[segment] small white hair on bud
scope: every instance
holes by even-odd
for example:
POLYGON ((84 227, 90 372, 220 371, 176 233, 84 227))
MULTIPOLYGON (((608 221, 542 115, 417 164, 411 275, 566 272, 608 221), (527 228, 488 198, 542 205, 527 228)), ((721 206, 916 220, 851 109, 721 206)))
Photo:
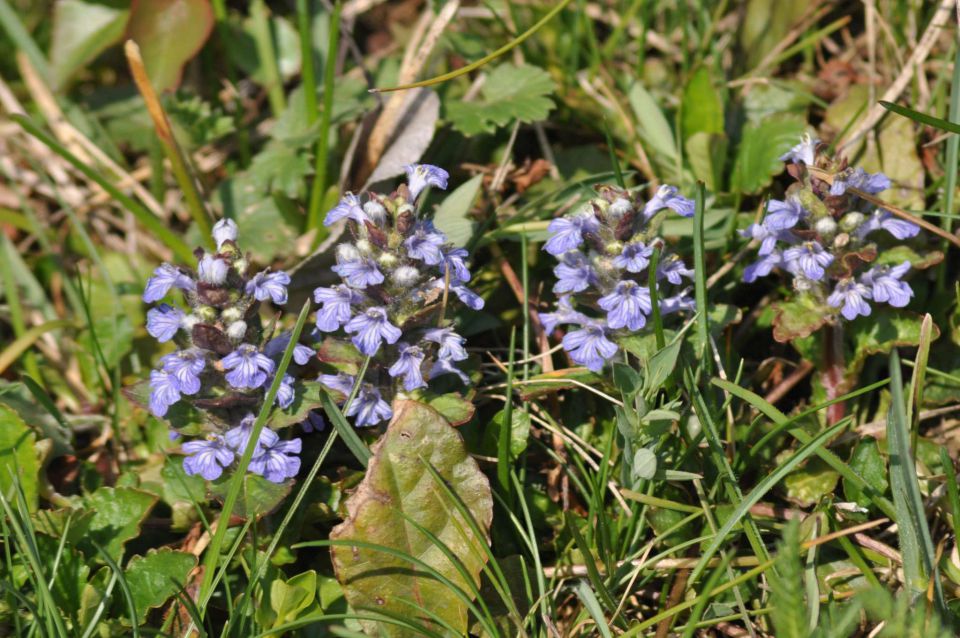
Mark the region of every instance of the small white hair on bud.
POLYGON ((247 331, 247 325, 245 321, 239 320, 232 323, 227 327, 226 334, 233 341, 241 341, 244 337, 247 331))
POLYGON ((821 217, 815 222, 814 227, 815 231, 822 236, 832 236, 837 231, 838 225, 836 221, 831 217, 821 217))
POLYGON ((372 199, 363 204, 363 209, 366 214, 374 223, 379 225, 384 223, 386 219, 386 208, 378 201, 372 199))
POLYGON ((228 264, 223 260, 209 254, 205 254, 198 264, 198 276, 200 280, 206 283, 219 286, 226 282, 228 271, 228 264))
POLYGON ((399 267, 391 273, 391 278, 398 286, 409 287, 417 283, 421 275, 420 271, 416 267, 405 265, 399 267))
POLYGON ((344 262, 355 261, 361 257, 360 252, 353 244, 347 243, 342 243, 337 246, 336 251, 336 257, 338 262, 344 262))
POLYGON ((212 229, 212 235, 219 250, 226 241, 236 241, 238 234, 238 229, 237 225, 232 219, 224 218, 217 222, 212 229))
POLYGON ((631 210, 632 206, 631 202, 627 198, 619 197, 610 204, 607 213, 611 218, 616 219, 622 218, 625 215, 631 210))

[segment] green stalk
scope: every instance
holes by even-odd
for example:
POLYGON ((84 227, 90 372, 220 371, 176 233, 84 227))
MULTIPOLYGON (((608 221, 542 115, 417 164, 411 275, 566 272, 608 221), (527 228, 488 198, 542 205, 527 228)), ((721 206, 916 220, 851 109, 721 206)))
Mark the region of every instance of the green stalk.
POLYGON ((311 21, 310 0, 297 0, 296 4, 302 63, 301 82, 304 92, 307 121, 311 126, 319 117, 316 91, 316 82, 311 32, 311 21))
POLYGON ((697 312, 698 356, 702 364, 702 368, 709 374, 711 367, 710 359, 707 355, 708 350, 709 330, 708 305, 706 287, 706 273, 704 239, 705 195, 705 187, 703 181, 698 181, 696 187, 696 197, 693 232, 695 283, 695 299, 697 306, 697 312))
MULTIPOLYGON (((23 310, 21 304, 19 291, 9 258, 14 248, 8 237, 2 236, 3 243, 0 252, 0 279, 3 285, 15 338, 21 338, 27 330, 23 317, 23 310)), ((28 375, 40 383, 44 383, 34 352, 29 350, 24 353, 24 367, 28 375)))
POLYGON ((286 101, 274 46, 267 7, 264 0, 253 0, 250 5, 250 14, 253 24, 253 34, 258 57, 261 62, 264 74, 267 93, 273 115, 278 118, 286 108, 286 101))
POLYGON ((329 35, 324 71, 323 109, 321 114, 320 133, 315 151, 315 174, 310 197, 306 230, 317 229, 313 247, 318 246, 324 235, 321 217, 321 211, 327 186, 329 142, 329 132, 331 124, 335 86, 336 61, 339 42, 340 18, 342 6, 339 0, 334 4, 334 11, 330 18, 329 35))
MULTIPOLYGON (((958 166, 958 155, 960 155, 960 134, 951 134, 946 141, 945 186, 945 215, 941 219, 942 228, 948 232, 952 232, 954 216, 958 166)), ((960 123, 960 48, 958 48, 955 59, 950 91, 950 101, 948 118, 950 122, 960 123)), ((942 293, 947 289, 946 268, 939 268, 937 279, 937 290, 942 293)), ((941 250, 946 252, 947 244, 943 241, 941 250)))

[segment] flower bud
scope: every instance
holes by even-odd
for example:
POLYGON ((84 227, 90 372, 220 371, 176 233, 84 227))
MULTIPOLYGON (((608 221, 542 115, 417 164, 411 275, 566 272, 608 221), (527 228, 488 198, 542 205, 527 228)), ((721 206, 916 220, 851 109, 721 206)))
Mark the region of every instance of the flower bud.
POLYGON ((604 248, 604 252, 609 255, 614 256, 619 255, 623 250, 624 246, 622 242, 618 241, 613 241, 606 244, 604 248))
POLYGON ((373 248, 369 241, 364 239, 359 239, 355 245, 360 254, 367 255, 371 253, 373 248))
POLYGON ((832 236, 837 231, 837 224, 832 217, 827 216, 817 219, 814 225, 814 230, 820 235, 826 237, 832 236))
POLYGON ((247 329, 247 323, 241 320, 239 320, 230 324, 227 328, 226 333, 229 338, 234 341, 241 341, 245 336, 247 329))
POLYGON ((248 260, 242 257, 237 257, 233 262, 233 266, 236 271, 240 276, 244 276, 249 266, 248 260))
POLYGON ((186 331, 189 332, 192 330, 193 326, 200 322, 201 322, 201 318, 195 314, 187 314, 182 317, 180 323, 181 327, 186 331))
POLYGON ((420 271, 416 268, 412 266, 401 266, 392 272, 391 279, 398 285, 404 287, 410 287, 417 283, 417 282, 420 277, 420 271))
POLYGON ((385 268, 390 269, 394 267, 397 264, 398 260, 397 256, 390 252, 383 252, 378 258, 377 262, 385 268))
POLYGON ((804 292, 812 290, 814 287, 816 282, 813 281, 801 275, 794 277, 793 284, 794 289, 798 292, 804 292))
POLYGON ((354 245, 349 243, 342 243, 337 246, 336 253, 337 262, 346 262, 355 261, 360 258, 360 253, 354 245))
POLYGON ((207 254, 199 261, 198 272, 198 277, 202 282, 218 286, 223 285, 226 281, 228 270, 228 266, 225 261, 214 256, 207 254))
POLYGON ((855 230, 864 222, 865 218, 864 214, 859 212, 854 211, 846 214, 841 219, 839 223, 841 230, 848 233, 855 230))
POLYGON ((195 310, 200 320, 205 323, 210 323, 214 321, 217 317, 217 313, 216 309, 210 306, 201 306, 195 310))
POLYGON ((378 201, 371 199, 362 206, 365 213, 371 220, 375 224, 379 226, 383 225, 386 219, 386 208, 378 201))
POLYGON ((849 234, 845 233, 841 233, 836 236, 833 243, 833 247, 836 249, 842 249, 849 244, 850 238, 849 234))
POLYGON ((212 229, 212 235, 216 243, 218 250, 222 249, 223 244, 228 241, 235 242, 237 237, 237 225, 233 220, 224 218, 217 222, 212 229))
POLYGON ((221 316, 222 320, 226 323, 229 324, 242 319, 242 314, 238 307, 229 307, 222 311, 221 316))
POLYGON ((632 210, 632 203, 627 199, 622 197, 618 197, 609 206, 607 213, 612 219, 618 219, 632 210))

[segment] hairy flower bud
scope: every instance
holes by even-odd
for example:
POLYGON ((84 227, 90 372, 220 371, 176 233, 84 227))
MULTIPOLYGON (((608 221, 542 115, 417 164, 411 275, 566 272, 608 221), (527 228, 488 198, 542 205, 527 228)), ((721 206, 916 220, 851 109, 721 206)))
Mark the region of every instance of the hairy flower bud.
POLYGON ((820 235, 826 237, 832 236, 837 231, 837 224, 832 217, 827 216, 827 217, 818 218, 814 224, 814 230, 820 235))
POLYGON ((855 231, 865 221, 865 215, 862 213, 854 211, 846 214, 840 219, 839 226, 845 232, 849 233, 855 231))
POLYGON ((353 244, 347 243, 342 243, 337 246, 336 251, 336 258, 338 262, 350 262, 358 260, 361 257, 360 252, 353 244))
POLYGON ((391 279, 398 285, 404 287, 410 287, 417 283, 420 278, 421 274, 417 268, 410 266, 399 266, 391 275, 391 279))
POLYGON ((244 337, 247 331, 247 323, 241 320, 237 320, 228 325, 226 333, 229 338, 234 341, 241 341, 244 337))

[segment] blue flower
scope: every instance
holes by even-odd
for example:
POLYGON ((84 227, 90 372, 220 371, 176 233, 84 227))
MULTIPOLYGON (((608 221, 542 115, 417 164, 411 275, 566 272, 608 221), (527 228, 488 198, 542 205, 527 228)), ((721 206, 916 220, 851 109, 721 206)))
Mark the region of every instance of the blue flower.
POLYGON ((403 377, 403 385, 406 391, 410 392, 418 388, 426 386, 421 372, 421 368, 425 355, 420 347, 410 345, 401 341, 398 345, 399 358, 391 366, 388 371, 390 377, 403 377))
POLYGON ((364 383, 361 387, 359 393, 350 404, 345 412, 346 416, 356 416, 355 426, 360 427, 371 426, 385 419, 391 418, 393 414, 391 408, 382 398, 380 392, 369 383, 364 383))
POLYGON ((330 288, 319 287, 314 290, 314 300, 323 306, 317 311, 316 324, 322 332, 334 332, 343 324, 349 321, 352 315, 352 305, 363 301, 363 295, 344 285, 336 285, 330 288))
MULTIPOLYGON (((240 422, 237 426, 227 431, 224 436, 227 445, 239 455, 242 455, 248 445, 250 437, 252 434, 256 418, 252 413, 248 413, 240 422)), ((255 455, 262 445, 275 441, 277 437, 276 433, 268 428, 264 427, 261 431, 255 450, 255 455)))
POLYGON ((352 341, 359 351, 365 355, 373 356, 378 350, 383 340, 392 345, 402 336, 401 330, 389 322, 386 310, 381 307, 372 307, 357 315, 346 324, 345 331, 350 334, 354 334, 352 341))
POLYGON ((233 462, 235 455, 226 445, 222 435, 211 435, 205 440, 197 440, 184 443, 180 448, 189 455, 183 460, 183 469, 187 475, 199 475, 208 480, 215 480, 221 476, 224 468, 228 466, 233 462))
POLYGON ((834 256, 823 249, 817 241, 808 241, 788 249, 783 253, 784 266, 795 275, 800 274, 811 280, 820 281, 823 277, 826 269, 834 260, 834 256))
POLYGON ((328 212, 323 222, 325 226, 330 226, 343 219, 348 218, 353 220, 362 226, 368 219, 358 197, 352 193, 348 192, 333 209, 328 212))
MULTIPOLYGON (((263 349, 263 353, 278 363, 289 343, 291 336, 290 332, 285 332, 266 343, 263 349)), ((308 346, 297 343, 294 347, 292 358, 294 362, 299 365, 306 365, 314 357, 315 353, 314 349, 308 346)))
POLYGON ((648 220, 661 209, 666 208, 670 208, 683 217, 692 217, 695 213, 695 205, 694 201, 679 195, 676 187, 668 185, 661 185, 658 189, 656 194, 645 206, 643 210, 643 219, 648 220))
POLYGON ((325 429, 326 425, 325 421, 322 415, 319 411, 314 410, 309 412, 306 419, 300 425, 304 433, 321 432, 325 429))
POLYGON ((548 224, 548 231, 553 234, 544 245, 544 250, 556 256, 578 248, 583 241, 583 233, 596 233, 599 228, 599 223, 592 212, 578 214, 568 217, 555 218, 548 224))
POLYGON ((665 278, 671 283, 677 285, 681 285, 682 281, 681 277, 684 276, 692 279, 695 272, 687 267, 678 255, 672 254, 658 264, 657 275, 658 279, 665 278))
POLYGON ((895 307, 903 307, 909 304, 910 300, 914 293, 909 285, 900 279, 909 271, 911 265, 909 261, 905 261, 895 267, 879 266, 872 268, 861 277, 861 282, 872 288, 872 297, 874 301, 887 303, 895 307))
POLYGON ((796 145, 789 151, 779 157, 779 161, 790 161, 796 164, 803 163, 809 166, 815 165, 815 152, 820 140, 816 138, 812 138, 807 132, 801 137, 801 142, 796 145))
POLYGON ((870 194, 876 194, 891 187, 890 179, 882 173, 871 174, 866 172, 863 168, 857 167, 842 178, 840 174, 836 175, 830 189, 830 195, 837 196, 843 195, 848 188, 855 188, 870 194))
POLYGON ((251 472, 262 476, 269 481, 275 483, 283 483, 289 478, 295 477, 300 468, 301 461, 297 455, 301 452, 302 446, 301 439, 297 438, 281 441, 274 431, 265 429, 264 432, 270 432, 273 436, 266 439, 261 437, 260 446, 252 458, 248 467, 251 472))
POLYGON ((649 264, 649 258, 652 256, 654 249, 645 245, 643 242, 638 241, 626 244, 619 255, 612 260, 613 265, 619 269, 624 269, 632 273, 638 273, 643 271, 649 264))
POLYGON ((431 379, 447 374, 456 374, 464 385, 469 385, 470 381, 469 377, 455 366, 450 359, 440 359, 436 360, 431 368, 429 375, 431 379))
POLYGON ((291 283, 291 278, 286 272, 280 271, 274 272, 264 271, 257 274, 246 283, 245 291, 247 295, 251 295, 259 301, 265 301, 268 297, 277 305, 284 305, 288 299, 287 286, 291 283))
POLYGON ((830 306, 836 308, 842 307, 841 313, 847 320, 852 320, 860 315, 867 316, 871 314, 871 309, 866 301, 872 298, 871 290, 865 285, 848 278, 840 281, 836 286, 833 293, 828 297, 827 301, 830 306))
POLYGON ((452 328, 435 328, 426 331, 423 337, 424 340, 433 342, 439 344, 438 358, 443 359, 448 359, 454 361, 461 361, 467 359, 468 355, 463 346, 467 340, 454 332, 452 328))
POLYGON ((358 288, 365 288, 369 286, 380 284, 384 281, 384 277, 373 260, 368 258, 359 258, 355 260, 343 261, 337 265, 333 266, 332 270, 337 273, 351 286, 358 288))
POLYGON ((920 229, 917 225, 902 219, 895 217, 890 213, 886 211, 875 211, 872 215, 859 226, 856 231, 858 238, 862 239, 872 232, 882 229, 887 231, 897 239, 902 240, 914 237, 919 233, 920 229))
POLYGON ((557 307, 557 311, 550 313, 539 313, 540 319, 545 331, 549 333, 553 332, 558 325, 575 323, 576 324, 583 324, 591 321, 585 315, 575 310, 572 306, 569 295, 564 295, 558 298, 557 307))
POLYGON ((579 330, 569 332, 563 337, 562 344, 574 362, 585 366, 592 371, 597 372, 601 371, 606 361, 615 355, 618 349, 617 345, 608 339, 606 329, 601 323, 592 322, 583 325, 579 330))
POLYGON ((554 269, 554 274, 558 279, 552 289, 556 293, 582 292, 596 282, 596 275, 588 262, 578 250, 573 250, 563 254, 560 262, 554 269))
POLYGON ((598 300, 598 305, 607 311, 607 323, 610 328, 617 329, 626 327, 630 330, 638 330, 645 325, 646 315, 652 311, 649 289, 638 285, 634 280, 624 280, 616 284, 614 291, 598 300))
POLYGON ((218 250, 221 250, 223 245, 228 241, 235 242, 238 234, 238 229, 237 224, 231 219, 225 218, 218 221, 214 226, 212 230, 212 235, 216 243, 218 250))
POLYGON ((404 241, 404 245, 407 249, 407 253, 411 258, 420 260, 429 265, 439 265, 443 258, 441 249, 446 240, 443 234, 435 231, 429 221, 417 224, 412 234, 404 241))
POLYGON ((206 254, 201 258, 198 267, 198 278, 202 282, 217 286, 221 286, 226 282, 229 266, 226 261, 214 255, 206 254))
POLYGON ((770 200, 767 207, 768 213, 763 221, 763 225, 772 232, 786 230, 795 226, 801 218, 805 217, 808 213, 795 197, 790 197, 786 201, 770 200))
POLYGON ((146 327, 148 333, 162 343, 171 340, 176 334, 180 327, 184 314, 183 312, 167 304, 162 304, 156 308, 151 309, 147 312, 146 327))
MULTIPOLYGON (((288 374, 285 374, 278 389, 275 399, 275 404, 282 409, 286 409, 290 407, 294 401, 295 395, 294 383, 295 381, 294 377, 288 374)), ((265 387, 265 396, 269 391, 269 387, 265 387)))
POLYGON ((763 255, 759 260, 746 267, 743 274, 743 281, 749 283, 754 282, 757 278, 769 275, 773 268, 779 266, 783 265, 783 257, 779 251, 774 251, 766 255, 763 255))
POLYGON ((176 287, 183 290, 191 291, 196 289, 196 283, 188 276, 175 267, 165 263, 159 266, 155 269, 152 277, 148 280, 142 297, 143 301, 149 303, 157 301, 163 298, 172 287, 176 287))
POLYGON ((150 385, 151 391, 149 399, 149 407, 152 414, 157 417, 162 417, 167 413, 169 406, 177 402, 181 397, 179 385, 175 377, 171 374, 162 370, 152 370, 150 376, 150 385))
POLYGON ((697 307, 695 301, 688 294, 684 291, 674 296, 665 298, 660 301, 661 314, 665 315, 684 310, 693 310, 697 307))
POLYGON ((417 164, 404 166, 408 180, 407 184, 411 199, 416 200, 421 192, 428 186, 432 186, 445 190, 448 185, 449 173, 445 170, 437 166, 426 164, 417 164))
MULTIPOLYGON (((464 304, 471 309, 477 311, 482 309, 485 304, 484 300, 472 290, 465 286, 462 282, 456 281, 451 281, 450 285, 450 289, 458 298, 464 304)), ((442 285, 443 281, 437 280, 442 285)))
POLYGON ((318 379, 321 384, 346 396, 352 392, 355 382, 355 377, 342 372, 335 374, 321 374, 318 379))
POLYGON ((183 394, 190 395, 198 393, 201 386, 200 375, 205 367, 206 361, 204 352, 197 348, 192 348, 187 350, 172 353, 161 357, 162 369, 175 377, 179 389, 183 394))
POLYGON ((269 375, 274 372, 275 364, 269 357, 259 352, 254 346, 247 344, 240 344, 235 351, 229 354, 220 361, 223 369, 229 371, 226 375, 226 379, 231 386, 240 389, 257 389, 265 383, 269 375))
POLYGON ((456 279, 465 282, 469 282, 471 278, 471 274, 465 263, 464 259, 468 256, 468 252, 462 248, 458 248, 446 249, 442 248, 441 252, 443 264, 445 268, 442 268, 443 271, 449 270, 451 279, 456 279))
POLYGON ((771 253, 775 250, 777 241, 785 241, 789 243, 794 243, 799 240, 788 230, 772 230, 763 223, 753 223, 745 229, 738 231, 741 236, 750 238, 762 242, 758 252, 759 255, 766 255, 771 253))

